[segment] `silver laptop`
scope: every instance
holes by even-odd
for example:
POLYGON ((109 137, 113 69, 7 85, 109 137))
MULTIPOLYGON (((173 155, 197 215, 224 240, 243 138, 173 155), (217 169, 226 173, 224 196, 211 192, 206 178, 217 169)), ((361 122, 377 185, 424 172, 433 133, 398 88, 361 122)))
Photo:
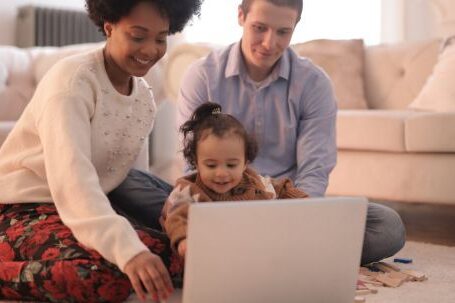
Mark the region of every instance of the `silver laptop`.
POLYGON ((198 303, 259 303, 296 302, 353 303, 357 276, 360 261, 366 217, 367 200, 363 198, 334 198, 260 201, 244 202, 222 202, 193 204, 190 209, 188 232, 188 241, 183 292, 177 292, 169 302, 198 303))

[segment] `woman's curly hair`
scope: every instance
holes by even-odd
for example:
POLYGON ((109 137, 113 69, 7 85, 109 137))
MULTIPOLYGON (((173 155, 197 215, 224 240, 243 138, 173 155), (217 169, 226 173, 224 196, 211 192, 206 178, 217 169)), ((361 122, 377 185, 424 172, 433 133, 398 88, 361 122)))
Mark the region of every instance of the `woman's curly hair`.
POLYGON ((249 135, 243 125, 234 117, 232 115, 221 113, 221 105, 211 102, 207 102, 202 104, 195 110, 190 119, 183 124, 180 128, 180 131, 183 135, 183 154, 185 159, 193 170, 196 168, 197 160, 197 145, 199 141, 205 139, 210 133, 220 138, 231 133, 238 135, 244 141, 245 154, 245 158, 248 162, 252 162, 255 158, 257 154, 258 148, 255 138, 249 135))
POLYGON ((170 25, 169 32, 170 35, 182 31, 184 27, 194 14, 195 15, 200 16, 200 10, 203 0, 86 0, 86 8, 91 19, 104 35, 104 23, 107 22, 116 23, 123 17, 127 16, 136 5, 140 2, 148 2, 154 4, 163 15, 169 18, 170 25))

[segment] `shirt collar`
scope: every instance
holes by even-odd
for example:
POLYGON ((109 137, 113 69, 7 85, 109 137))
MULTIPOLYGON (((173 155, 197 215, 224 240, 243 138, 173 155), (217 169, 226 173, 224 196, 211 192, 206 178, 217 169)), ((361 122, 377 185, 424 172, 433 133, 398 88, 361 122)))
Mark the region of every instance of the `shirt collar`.
MULTIPOLYGON (((225 71, 225 77, 228 78, 233 76, 237 76, 246 75, 246 68, 241 51, 241 39, 240 41, 232 45, 229 51, 227 63, 225 71)), ((272 71, 272 72, 266 79, 266 81, 273 81, 279 78, 284 78, 282 79, 288 80, 290 75, 290 68, 291 54, 292 50, 288 49, 285 50, 272 71)))
POLYGON ((241 52, 241 39, 239 42, 232 44, 229 51, 227 63, 225 72, 225 76, 226 78, 234 76, 237 76, 244 72, 246 72, 246 68, 244 64, 243 59, 241 52))

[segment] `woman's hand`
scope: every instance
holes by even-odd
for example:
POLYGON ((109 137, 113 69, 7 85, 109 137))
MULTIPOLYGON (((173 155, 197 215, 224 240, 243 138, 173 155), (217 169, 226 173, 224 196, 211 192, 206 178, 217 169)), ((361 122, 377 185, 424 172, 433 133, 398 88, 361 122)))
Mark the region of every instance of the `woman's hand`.
POLYGON ((148 251, 144 251, 134 257, 125 265, 124 272, 128 277, 136 293, 141 301, 145 301, 147 293, 151 295, 153 300, 158 301, 158 299, 162 300, 166 300, 173 291, 173 286, 169 274, 160 257, 148 251))
POLYGON ((180 241, 178 245, 178 254, 183 258, 185 258, 185 256, 187 248, 187 243, 186 239, 184 239, 180 241))

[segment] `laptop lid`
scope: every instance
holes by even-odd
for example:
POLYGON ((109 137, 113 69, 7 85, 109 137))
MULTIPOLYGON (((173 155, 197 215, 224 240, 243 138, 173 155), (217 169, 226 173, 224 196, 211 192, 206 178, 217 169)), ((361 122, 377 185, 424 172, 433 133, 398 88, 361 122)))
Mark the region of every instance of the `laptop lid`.
POLYGON ((366 217, 367 199, 344 197, 310 199, 201 203, 190 206, 188 233, 188 245, 185 263, 185 271, 183 295, 183 303, 229 303, 324 302, 353 303, 356 281, 361 254, 366 217))

